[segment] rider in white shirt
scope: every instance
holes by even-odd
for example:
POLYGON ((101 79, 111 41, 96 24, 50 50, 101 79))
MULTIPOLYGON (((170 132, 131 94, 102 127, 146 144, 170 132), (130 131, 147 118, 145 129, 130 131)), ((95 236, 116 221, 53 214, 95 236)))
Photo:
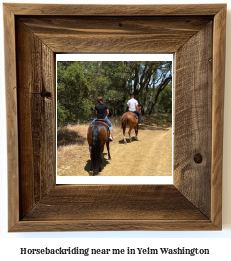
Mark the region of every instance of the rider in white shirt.
POLYGON ((139 112, 137 111, 138 103, 138 102, 135 98, 134 100, 134 95, 131 95, 131 97, 129 101, 127 102, 128 110, 137 114, 138 118, 138 125, 141 125, 141 116, 139 112))

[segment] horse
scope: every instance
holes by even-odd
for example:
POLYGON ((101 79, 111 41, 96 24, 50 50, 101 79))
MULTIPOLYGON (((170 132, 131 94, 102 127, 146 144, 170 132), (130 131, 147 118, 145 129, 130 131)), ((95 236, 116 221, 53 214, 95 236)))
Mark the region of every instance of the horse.
MULTIPOLYGON (((125 132, 127 124, 129 127, 129 131, 128 131, 130 143, 131 141, 131 131, 134 127, 136 137, 135 138, 137 141, 138 139, 138 130, 139 128, 137 115, 133 112, 126 112, 122 115, 121 120, 121 126, 123 130, 124 141, 125 145, 127 143, 126 141, 125 132)), ((141 107, 137 107, 137 110, 140 114, 141 112, 141 107)))
POLYGON ((101 167, 103 155, 104 148, 105 142, 106 144, 108 155, 108 159, 111 159, 109 146, 109 142, 110 132, 109 127, 105 120, 97 120, 89 126, 87 134, 87 139, 88 141, 90 154, 91 162, 89 175, 93 175, 93 170, 98 168, 98 171, 101 172, 101 167))

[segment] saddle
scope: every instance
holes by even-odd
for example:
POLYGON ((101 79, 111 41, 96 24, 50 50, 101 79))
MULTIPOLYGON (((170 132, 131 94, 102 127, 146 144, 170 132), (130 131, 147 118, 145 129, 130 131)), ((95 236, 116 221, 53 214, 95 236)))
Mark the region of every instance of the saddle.
POLYGON ((134 115, 136 119, 138 119, 138 115, 135 113, 137 112, 131 111, 134 115))
POLYGON ((110 127, 110 126, 106 120, 102 119, 96 119, 95 122, 101 122, 105 124, 109 127, 110 127))

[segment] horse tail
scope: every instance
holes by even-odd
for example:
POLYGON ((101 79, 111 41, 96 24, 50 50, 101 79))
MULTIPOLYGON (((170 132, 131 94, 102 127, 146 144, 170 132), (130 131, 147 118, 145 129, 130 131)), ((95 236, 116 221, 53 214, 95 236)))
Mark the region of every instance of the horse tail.
POLYGON ((123 119, 121 123, 121 127, 124 131, 126 128, 126 126, 128 122, 128 118, 126 114, 125 114, 123 119))
POLYGON ((93 168, 94 169, 96 169, 96 167, 99 167, 101 163, 101 153, 100 140, 99 136, 98 127, 95 125, 92 130, 92 144, 91 153, 91 157, 93 168))

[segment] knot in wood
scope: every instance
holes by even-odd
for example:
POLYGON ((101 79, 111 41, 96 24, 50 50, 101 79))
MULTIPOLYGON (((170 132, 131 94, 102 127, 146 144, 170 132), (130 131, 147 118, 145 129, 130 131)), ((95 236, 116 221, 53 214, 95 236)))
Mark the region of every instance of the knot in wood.
POLYGON ((44 90, 40 93, 41 97, 51 99, 51 93, 46 91, 47 90, 44 90))
POLYGON ((194 155, 194 162, 198 164, 200 164, 202 161, 202 155, 199 153, 198 153, 194 155))

